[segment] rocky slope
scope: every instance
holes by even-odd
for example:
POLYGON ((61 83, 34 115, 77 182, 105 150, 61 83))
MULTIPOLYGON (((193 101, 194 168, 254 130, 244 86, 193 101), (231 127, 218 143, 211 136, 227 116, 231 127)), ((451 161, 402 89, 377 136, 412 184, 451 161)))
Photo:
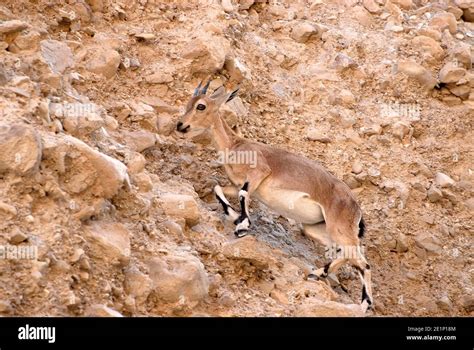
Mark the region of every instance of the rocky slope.
POLYGON ((362 205, 368 227, 364 245, 372 270, 376 308, 368 315, 468 315, 473 313, 473 158, 474 72, 472 68, 474 31, 474 2, 470 0, 301 0, 295 1, 211 0, 181 1, 39 0, 35 2, 4 0, 0 10, 0 315, 80 315, 347 316, 359 316, 360 285, 355 272, 347 266, 337 276, 347 292, 331 277, 328 282, 305 280, 310 268, 325 264, 324 248, 303 236, 298 226, 254 202, 251 209, 254 224, 251 236, 236 240, 211 192, 214 184, 227 182, 207 135, 189 141, 174 134, 176 121, 198 81, 211 76, 211 88, 240 85, 240 97, 222 109, 227 121, 248 138, 276 145, 319 161, 351 187, 362 205))

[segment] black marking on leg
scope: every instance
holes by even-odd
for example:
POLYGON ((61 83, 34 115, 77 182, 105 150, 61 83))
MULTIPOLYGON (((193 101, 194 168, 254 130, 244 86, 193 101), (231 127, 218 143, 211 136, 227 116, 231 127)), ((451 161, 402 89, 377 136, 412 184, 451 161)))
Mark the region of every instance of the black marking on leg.
POLYGON ((328 276, 328 272, 330 267, 332 263, 331 261, 330 263, 329 263, 325 265, 323 271, 325 272, 320 276, 322 277, 326 277, 328 276))
POLYGON ((242 190, 248 192, 249 183, 247 180, 247 183, 246 181, 241 189, 242 190))
POLYGON ((358 237, 361 238, 364 236, 365 230, 365 223, 362 217, 361 218, 361 219, 359 223, 359 232, 358 237))
POLYGON ((369 306, 372 305, 372 302, 366 291, 365 284, 362 289, 362 300, 361 302, 367 301, 367 302, 369 306))
POLYGON ((241 214, 234 222, 235 226, 239 224, 247 218, 249 221, 249 225, 251 224, 250 220, 247 215, 246 211, 245 202, 245 197, 242 196, 240 199, 241 210, 241 214))
POLYGON ((240 199, 240 203, 242 211, 242 212, 246 212, 245 203, 245 197, 243 196, 242 195, 240 199))
POLYGON ((249 223, 249 227, 251 225, 251 221, 250 221, 249 217, 248 217, 244 214, 245 215, 241 215, 235 220, 233 221, 234 225, 237 225, 244 221, 246 219, 248 219, 249 223))
POLYGON ((216 197, 217 199, 223 207, 224 213, 227 215, 229 215, 229 211, 228 209, 229 205, 228 204, 224 202, 224 200, 220 198, 220 196, 216 194, 216 197))

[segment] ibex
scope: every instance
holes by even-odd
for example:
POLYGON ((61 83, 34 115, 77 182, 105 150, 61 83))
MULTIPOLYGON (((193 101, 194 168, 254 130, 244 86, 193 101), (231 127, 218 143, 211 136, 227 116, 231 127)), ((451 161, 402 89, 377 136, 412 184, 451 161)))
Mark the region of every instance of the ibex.
POLYGON ((363 285, 361 306, 364 312, 373 305, 370 267, 360 250, 360 240, 363 236, 365 228, 361 210, 348 186, 331 174, 316 162, 299 155, 268 145, 246 139, 236 134, 220 116, 219 109, 223 104, 229 102, 236 96, 238 89, 232 92, 226 92, 223 86, 214 91, 210 96, 206 96, 210 81, 203 87, 199 84, 188 103, 184 114, 177 123, 177 131, 192 137, 210 129, 216 149, 220 153, 247 154, 254 153, 256 160, 255 164, 232 162, 224 163, 224 168, 233 186, 226 186, 223 190, 218 184, 214 189, 217 199, 221 204, 227 218, 234 221, 236 237, 242 237, 246 235, 251 224, 248 211, 250 198, 255 198, 281 215, 301 223, 305 234, 329 247, 336 245, 339 251, 348 247, 354 247, 356 252, 353 256, 338 256, 324 267, 313 270, 311 277, 324 278, 330 273, 335 273, 344 263, 349 262, 357 269, 363 285), (231 205, 224 194, 238 196, 241 208, 240 215, 231 205))

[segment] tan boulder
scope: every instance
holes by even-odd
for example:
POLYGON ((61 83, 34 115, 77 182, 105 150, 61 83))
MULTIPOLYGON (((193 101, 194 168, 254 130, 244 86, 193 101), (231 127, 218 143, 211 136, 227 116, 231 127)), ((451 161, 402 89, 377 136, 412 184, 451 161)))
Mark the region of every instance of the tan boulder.
POLYGON ((182 52, 182 58, 192 59, 191 70, 194 73, 213 73, 223 68, 225 61, 225 59, 230 49, 230 44, 226 39, 216 36, 209 37, 200 37, 191 39, 182 52))
POLYGON ((38 170, 42 155, 42 144, 40 136, 31 125, 19 124, 0 124, 0 173, 12 172, 18 175, 28 175, 38 170))
POLYGON ((153 292, 157 297, 165 302, 182 304, 190 307, 194 307, 208 295, 209 289, 209 279, 204 266, 198 258, 188 253, 181 252, 170 255, 154 257, 149 263, 149 275, 152 281, 153 292))
POLYGON ((189 195, 178 194, 172 193, 166 193, 158 197, 160 202, 160 203, 166 215, 177 217, 184 218, 188 224, 188 225, 192 226, 198 223, 200 219, 200 215, 198 205, 196 201, 193 196, 189 195))
POLYGON ((118 160, 100 152, 95 150, 82 141, 72 136, 66 135, 61 135, 43 134, 44 152, 44 158, 48 165, 56 170, 59 176, 59 182, 62 189, 71 194, 78 194, 87 190, 95 196, 107 198, 111 198, 117 194, 124 184, 129 186, 130 182, 126 166, 118 160))
POLYGON ((457 23, 456 18, 452 13, 446 12, 441 12, 443 13, 439 13, 435 14, 429 23, 429 25, 438 29, 442 32, 446 29, 448 29, 451 34, 455 34, 457 30, 457 23))
POLYGON ((398 71, 405 74, 409 77, 417 81, 420 85, 429 90, 433 89, 437 82, 436 80, 428 70, 419 64, 411 60, 405 60, 407 61, 402 61, 398 63, 398 71))
POLYGON ((439 73, 439 78, 440 82, 445 83, 453 83, 457 82, 462 78, 463 78, 466 73, 465 69, 452 62, 447 62, 441 69, 439 73))
POLYGON ((111 263, 120 263, 124 264, 129 262, 130 256, 130 234, 123 224, 117 223, 99 222, 95 222, 90 225, 84 226, 84 236, 91 246, 91 255, 96 258, 105 260, 111 263))
POLYGON ((86 62, 86 69, 91 72, 97 74, 101 75, 109 79, 113 77, 116 73, 121 61, 121 56, 116 50, 108 48, 95 47, 89 49, 86 62))

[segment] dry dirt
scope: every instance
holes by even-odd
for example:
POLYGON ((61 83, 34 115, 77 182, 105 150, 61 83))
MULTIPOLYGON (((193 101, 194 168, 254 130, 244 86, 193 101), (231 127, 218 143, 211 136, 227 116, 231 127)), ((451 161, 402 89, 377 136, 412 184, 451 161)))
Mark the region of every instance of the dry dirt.
POLYGON ((473 233, 474 189, 473 160, 474 72, 472 68, 474 33, 474 1, 376 0, 220 1, 4 0, 0 6, 0 228, 0 315, 74 315, 139 316, 144 315, 277 316, 357 316, 361 290, 356 271, 346 266, 337 276, 348 292, 334 283, 305 280, 310 267, 325 265, 324 248, 302 235, 299 226, 253 201, 251 208, 253 224, 250 236, 237 240, 213 195, 212 188, 227 181, 208 136, 185 140, 174 133, 175 123, 199 81, 212 77, 211 89, 224 84, 230 89, 240 84, 240 97, 222 109, 227 121, 249 139, 275 145, 318 161, 352 188, 363 210, 367 228, 364 243, 372 273, 375 307, 368 316, 464 316, 473 314, 473 233), (23 247, 36 248, 34 259, 18 259, 5 253, 23 247))

